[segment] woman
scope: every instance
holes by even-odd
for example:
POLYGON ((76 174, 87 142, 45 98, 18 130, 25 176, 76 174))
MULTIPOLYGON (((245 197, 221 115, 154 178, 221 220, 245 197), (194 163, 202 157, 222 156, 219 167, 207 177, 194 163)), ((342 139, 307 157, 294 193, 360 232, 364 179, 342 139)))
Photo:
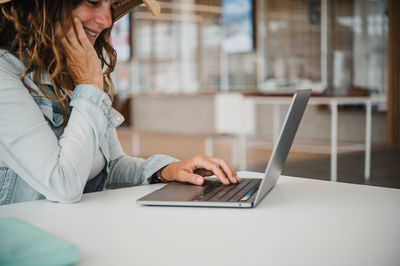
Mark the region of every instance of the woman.
MULTIPOLYGON (((133 158, 124 154, 117 137, 115 128, 123 121, 123 117, 111 107, 113 96, 113 86, 110 75, 116 65, 116 54, 110 43, 110 34, 113 22, 136 7, 138 1, 124 0, 117 1, 105 0, 60 0, 56 1, 44 0, 0 0, 0 199, 0 204, 4 204, 45 198, 52 201, 65 202, 79 201, 83 193, 121 187, 176 180, 201 185, 204 181, 203 176, 215 174, 223 184, 238 183, 236 171, 226 162, 220 159, 206 156, 198 156, 180 161, 165 155, 155 155, 147 159, 133 158)), ((142 0, 154 15, 159 12, 159 5, 153 0, 142 0)))

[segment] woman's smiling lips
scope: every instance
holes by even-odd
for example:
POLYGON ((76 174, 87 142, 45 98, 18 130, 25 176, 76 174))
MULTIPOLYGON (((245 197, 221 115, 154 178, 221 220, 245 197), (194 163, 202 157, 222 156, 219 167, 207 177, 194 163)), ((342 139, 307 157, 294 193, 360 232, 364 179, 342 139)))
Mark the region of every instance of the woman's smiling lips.
POLYGON ((99 32, 94 31, 85 27, 83 27, 89 39, 95 41, 97 38, 99 34, 99 32))

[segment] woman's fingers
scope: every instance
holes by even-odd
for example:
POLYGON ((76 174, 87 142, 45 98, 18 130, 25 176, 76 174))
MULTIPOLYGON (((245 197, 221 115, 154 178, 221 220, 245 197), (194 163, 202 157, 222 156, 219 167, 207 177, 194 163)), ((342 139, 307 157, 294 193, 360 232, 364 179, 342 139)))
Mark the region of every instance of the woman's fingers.
POLYGON ((81 22, 78 18, 74 18, 75 28, 78 38, 79 41, 82 47, 86 49, 86 48, 91 47, 91 44, 88 39, 86 35, 85 31, 81 22))
POLYGON ((222 183, 226 185, 228 185, 230 184, 230 180, 228 174, 224 172, 220 166, 220 165, 213 161, 208 158, 205 158, 201 157, 197 163, 196 162, 197 167, 203 168, 207 170, 212 171, 214 175, 216 175, 221 182, 222 183))
POLYGON ((71 77, 76 84, 91 84, 103 91, 103 76, 101 63, 94 48, 87 37, 81 22, 78 18, 74 18, 73 26, 67 31, 64 37, 61 37, 63 33, 60 33, 61 43, 66 51, 67 65, 71 77))
POLYGON ((235 183, 239 182, 239 180, 237 176, 237 174, 234 168, 224 160, 218 158, 210 157, 209 156, 210 160, 211 160, 217 164, 226 174, 228 176, 229 180, 231 183, 235 183))
MULTIPOLYGON (((69 44, 73 49, 82 49, 82 45, 80 41, 79 42, 77 34, 76 25, 78 23, 73 23, 72 26, 67 32, 65 36, 65 37, 69 44)), ((74 20, 75 21, 76 17, 74 20)), ((78 20, 79 22, 79 19, 78 20)))
POLYGON ((236 183, 239 181, 236 177, 236 171, 224 160, 217 158, 206 156, 198 156, 197 168, 203 168, 210 171, 217 176, 222 183, 227 185, 230 183, 236 183))
POLYGON ((82 52, 88 49, 92 48, 92 46, 87 37, 85 31, 81 22, 78 18, 74 18, 72 26, 67 32, 64 38, 62 38, 62 42, 65 47, 70 49, 71 50, 82 51, 82 52))
POLYGON ((164 179, 168 181, 172 181, 174 180, 182 182, 188 182, 199 185, 203 184, 204 180, 203 176, 216 175, 223 184, 228 185, 231 183, 237 183, 238 181, 235 170, 224 160, 212 157, 200 155, 178 162, 172 163, 164 168, 161 173, 164 179))
POLYGON ((214 175, 213 172, 205 169, 197 169, 193 172, 196 174, 203 176, 210 176, 214 175))
POLYGON ((172 163, 168 165, 161 170, 161 174, 163 178, 168 181, 172 181, 189 182, 195 184, 200 185, 204 183, 204 176, 215 175, 223 184, 228 185, 231 183, 235 183, 239 182, 236 173, 235 169, 231 166, 224 160, 208 156, 203 155, 199 155, 194 157, 184 160, 178 162, 172 163))
POLYGON ((61 25, 58 23, 57 22, 56 29, 56 35, 59 39, 60 37, 61 44, 63 45, 64 49, 71 49, 71 45, 68 41, 66 35, 63 35, 63 31, 61 25))
POLYGON ((181 178, 181 180, 178 180, 176 181, 187 182, 198 185, 202 185, 204 182, 204 177, 200 175, 194 173, 184 172, 183 171, 181 178))

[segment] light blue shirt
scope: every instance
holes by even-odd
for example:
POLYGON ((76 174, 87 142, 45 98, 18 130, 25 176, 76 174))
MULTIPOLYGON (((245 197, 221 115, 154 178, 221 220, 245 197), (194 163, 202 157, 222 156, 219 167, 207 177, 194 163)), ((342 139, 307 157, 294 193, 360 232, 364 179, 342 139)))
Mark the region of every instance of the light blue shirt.
MULTIPOLYGON (((148 184, 150 177, 160 169, 168 164, 178 160, 165 155, 155 155, 147 159, 129 157, 124 153, 117 136, 115 128, 123 122, 123 116, 111 107, 111 101, 107 94, 90 84, 78 84, 71 95, 70 114, 67 126, 62 131, 63 117, 60 104, 52 101, 43 94, 34 83, 32 73, 26 77, 25 81, 37 94, 29 91, 21 81, 21 74, 24 70, 24 66, 17 57, 5 50, 0 49, 0 205, 45 198, 52 201, 63 202, 75 202, 80 200, 84 192, 98 191, 103 189, 148 184), (95 178, 88 180, 96 153, 100 149, 106 161, 106 166, 95 178)), ((43 76, 41 84, 50 95, 54 95, 51 84, 47 78, 43 76)))

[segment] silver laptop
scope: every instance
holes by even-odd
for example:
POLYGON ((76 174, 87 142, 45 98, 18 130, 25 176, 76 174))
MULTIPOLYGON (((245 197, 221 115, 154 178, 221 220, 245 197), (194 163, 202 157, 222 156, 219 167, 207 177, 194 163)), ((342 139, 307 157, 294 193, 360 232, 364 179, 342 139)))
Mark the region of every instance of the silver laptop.
POLYGON ((282 171, 285 162, 311 94, 311 90, 298 90, 294 94, 278 139, 276 143, 262 179, 258 178, 242 178, 238 184, 223 185, 217 178, 206 178, 204 184, 201 186, 185 183, 171 182, 160 189, 149 194, 137 200, 137 203, 145 205, 170 206, 188 206, 211 207, 225 207, 248 208, 255 207, 268 193, 275 185, 282 171))

